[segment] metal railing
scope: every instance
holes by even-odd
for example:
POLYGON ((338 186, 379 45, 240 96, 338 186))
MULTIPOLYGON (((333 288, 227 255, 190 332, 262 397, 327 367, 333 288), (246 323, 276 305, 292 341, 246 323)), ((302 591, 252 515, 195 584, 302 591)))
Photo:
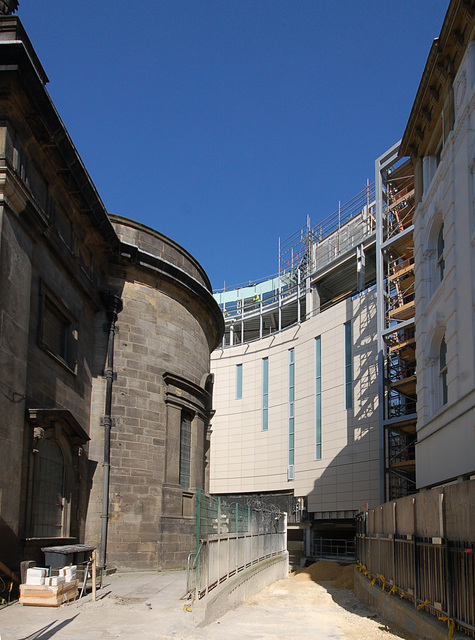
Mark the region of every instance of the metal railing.
POLYGON ((390 593, 408 599, 419 609, 423 609, 439 618, 451 621, 460 629, 475 637, 475 542, 456 542, 439 538, 430 538, 396 535, 392 536, 370 535, 359 532, 357 536, 357 560, 361 570, 371 580, 378 583, 390 593))
MULTIPOLYGON (((309 258, 309 248, 320 243, 326 239, 333 237, 334 241, 327 244, 333 246, 334 251, 340 253, 350 245, 348 238, 339 237, 339 233, 343 227, 356 218, 364 216, 365 226, 359 223, 361 238, 374 231, 374 217, 375 183, 367 183, 366 187, 345 204, 339 205, 338 209, 317 224, 312 226, 309 218, 306 226, 300 229, 287 239, 280 243, 279 254, 280 275, 301 267, 304 263, 305 269, 312 268, 312 264, 309 258)), ((335 258, 334 254, 325 256, 326 260, 335 258)))
POLYGON ((235 534, 225 535, 201 541, 198 555, 190 560, 190 572, 195 574, 189 578, 189 592, 193 591, 196 598, 200 599, 220 584, 251 566, 269 558, 283 554, 286 550, 286 531, 278 531, 273 533, 257 534, 235 534))
POLYGON ((354 560, 356 557, 356 552, 355 539, 327 539, 316 536, 313 541, 313 546, 312 555, 317 558, 333 559, 340 560, 354 560))

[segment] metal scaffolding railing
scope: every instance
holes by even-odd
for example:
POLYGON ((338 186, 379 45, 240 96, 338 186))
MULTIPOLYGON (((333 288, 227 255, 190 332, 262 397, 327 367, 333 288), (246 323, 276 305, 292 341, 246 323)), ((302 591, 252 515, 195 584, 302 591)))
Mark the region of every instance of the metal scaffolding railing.
POLYGON ((384 479, 381 489, 381 502, 414 493, 415 488, 415 461, 417 385, 416 349, 414 328, 415 306, 414 251, 412 229, 415 198, 413 169, 410 161, 399 158, 397 144, 378 160, 377 180, 378 218, 377 240, 378 248, 378 275, 377 280, 379 376, 380 436, 381 474, 384 479))
MULTIPOLYGON (((350 255, 357 262, 362 253, 364 243, 374 236, 376 227, 375 206, 375 186, 368 183, 365 188, 347 203, 339 206, 338 210, 313 227, 308 217, 307 224, 283 242, 279 242, 279 271, 277 275, 226 290, 215 291, 214 295, 224 315, 226 328, 222 347, 249 342, 277 332, 304 321, 313 313, 308 296, 312 289, 311 280, 326 270, 336 268, 340 259, 346 260, 350 255)), ((355 265, 355 281, 348 284, 347 276, 342 278, 340 287, 334 294, 320 303, 320 311, 373 283, 356 278, 357 269, 355 265)))

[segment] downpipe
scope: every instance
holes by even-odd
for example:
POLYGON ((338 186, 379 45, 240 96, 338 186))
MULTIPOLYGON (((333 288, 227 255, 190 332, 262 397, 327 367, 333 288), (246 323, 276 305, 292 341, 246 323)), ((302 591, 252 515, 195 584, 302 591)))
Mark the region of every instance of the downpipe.
POLYGON ((116 330, 116 325, 118 314, 122 311, 123 307, 122 299, 118 296, 113 294, 110 291, 103 294, 102 298, 106 308, 107 322, 104 326, 104 331, 108 333, 108 341, 106 359, 106 366, 104 372, 104 377, 106 381, 105 408, 104 415, 100 422, 104 427, 103 493, 102 504, 101 527, 101 539, 99 553, 99 560, 100 566, 104 569, 106 565, 106 555, 109 517, 110 466, 110 453, 112 418, 112 394, 113 382, 116 377, 113 367, 114 349, 114 341, 116 330))

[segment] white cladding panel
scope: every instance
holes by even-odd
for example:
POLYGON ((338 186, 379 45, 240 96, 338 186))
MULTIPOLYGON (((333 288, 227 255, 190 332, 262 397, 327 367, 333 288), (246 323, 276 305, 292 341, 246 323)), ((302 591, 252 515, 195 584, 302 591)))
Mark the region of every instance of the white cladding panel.
POLYGON ((375 290, 345 300, 301 324, 269 337, 247 344, 216 350, 212 356, 211 370, 215 375, 213 404, 216 412, 212 422, 210 490, 214 493, 264 492, 294 489, 294 496, 308 496, 307 509, 312 512, 357 510, 366 503, 377 505, 379 497, 379 453, 375 290), (321 336, 322 424, 322 459, 315 460, 315 372, 315 339, 321 336), (295 349, 295 453, 294 480, 288 481, 289 421, 289 349, 295 349), (353 409, 345 410, 345 353, 344 324, 350 320, 352 328, 353 409), (269 389, 268 431, 262 429, 262 358, 269 358, 269 389), (242 399, 236 399, 236 365, 242 365, 242 399))

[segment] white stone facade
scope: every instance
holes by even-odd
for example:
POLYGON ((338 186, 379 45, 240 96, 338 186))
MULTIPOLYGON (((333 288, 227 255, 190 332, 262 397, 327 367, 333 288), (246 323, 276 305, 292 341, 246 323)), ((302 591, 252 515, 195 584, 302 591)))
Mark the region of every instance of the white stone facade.
MULTIPOLYGON (((417 359, 418 441, 416 452, 416 473, 418 489, 473 474, 475 470, 475 213, 474 205, 475 187, 475 43, 473 39, 469 44, 453 82, 455 124, 438 156, 426 155, 423 159, 423 193, 414 218, 417 359), (446 347, 446 361, 442 352, 444 339, 446 347)), ((432 139, 427 147, 430 151, 438 144, 432 139)), ((436 128, 432 136, 441 135, 436 128)))

